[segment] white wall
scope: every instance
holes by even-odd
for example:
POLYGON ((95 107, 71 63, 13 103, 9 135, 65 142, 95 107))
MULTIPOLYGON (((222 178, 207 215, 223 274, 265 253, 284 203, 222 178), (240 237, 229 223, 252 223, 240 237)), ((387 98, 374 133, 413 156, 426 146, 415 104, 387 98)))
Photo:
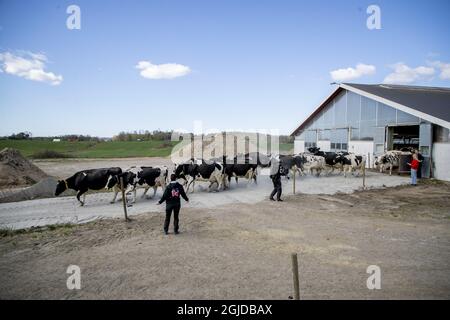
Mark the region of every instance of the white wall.
POLYGON ((434 143, 433 146, 432 156, 433 158, 433 177, 437 179, 443 180, 450 181, 450 143, 434 143))
POLYGON ((330 151, 331 147, 331 142, 328 140, 322 140, 317 141, 317 147, 319 147, 321 151, 327 152, 330 151))
POLYGON ((300 153, 305 152, 305 141, 301 140, 294 140, 294 154, 296 154, 300 153))
POLYGON ((348 151, 359 155, 363 155, 366 156, 366 168, 367 167, 373 168, 374 158, 373 154, 374 150, 374 142, 372 141, 349 141, 348 147, 348 151), (369 155, 370 154, 370 159, 368 159, 369 155))

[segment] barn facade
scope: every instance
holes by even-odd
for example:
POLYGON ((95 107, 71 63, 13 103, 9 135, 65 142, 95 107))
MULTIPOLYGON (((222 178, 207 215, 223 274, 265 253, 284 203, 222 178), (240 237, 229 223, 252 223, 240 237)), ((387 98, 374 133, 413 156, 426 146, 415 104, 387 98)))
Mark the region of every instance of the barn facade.
POLYGON ((388 150, 398 150, 405 147, 417 148, 424 157, 422 168, 422 177, 430 177, 450 181, 450 88, 391 85, 374 85, 342 83, 292 134, 295 138, 294 153, 304 152, 308 147, 316 146, 325 151, 347 151, 367 155, 368 159, 368 166, 373 167, 374 157, 388 150))

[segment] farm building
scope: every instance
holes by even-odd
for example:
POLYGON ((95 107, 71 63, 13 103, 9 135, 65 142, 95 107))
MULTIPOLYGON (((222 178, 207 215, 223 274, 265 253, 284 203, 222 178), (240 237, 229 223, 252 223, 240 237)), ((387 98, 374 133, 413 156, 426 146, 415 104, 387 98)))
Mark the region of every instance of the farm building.
POLYGON ((368 159, 368 166, 373 166, 374 157, 388 150, 396 150, 406 147, 413 147, 419 150, 424 157, 422 168, 422 177, 430 177, 450 181, 450 88, 427 87, 396 85, 375 85, 342 83, 337 88, 292 134, 295 138, 295 153, 303 152, 307 148, 313 146, 319 147, 324 151, 347 151, 367 155, 368 159))

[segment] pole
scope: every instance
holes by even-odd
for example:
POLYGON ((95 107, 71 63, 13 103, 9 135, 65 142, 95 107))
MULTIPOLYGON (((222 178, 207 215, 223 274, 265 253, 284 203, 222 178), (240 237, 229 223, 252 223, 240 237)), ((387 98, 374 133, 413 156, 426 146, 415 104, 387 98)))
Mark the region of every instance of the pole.
POLYGON ((367 188, 366 187, 365 180, 366 176, 366 172, 365 163, 363 165, 363 189, 367 188))
POLYGON ((296 190, 296 168, 293 172, 293 193, 295 196, 296 190))
POLYGON ((120 184, 122 196, 123 208, 124 209, 125 221, 130 221, 130 220, 127 215, 127 202, 124 187, 123 178, 121 175, 120 180, 120 184))
POLYGON ((299 283, 298 264, 298 260, 297 255, 296 253, 292 253, 291 257, 292 259, 292 269, 293 273, 294 291, 294 299, 296 300, 300 300, 299 283))

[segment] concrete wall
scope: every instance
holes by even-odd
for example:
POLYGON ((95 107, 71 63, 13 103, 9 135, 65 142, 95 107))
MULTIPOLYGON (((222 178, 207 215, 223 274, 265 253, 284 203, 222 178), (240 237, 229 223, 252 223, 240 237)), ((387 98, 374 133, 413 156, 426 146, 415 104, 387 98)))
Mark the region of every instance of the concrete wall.
POLYGON ((294 140, 294 154, 296 154, 300 153, 305 152, 305 141, 301 140, 294 140))
POLYGON ((331 147, 331 142, 328 140, 321 140, 317 141, 317 147, 319 147, 321 151, 327 152, 330 151, 331 147))
POLYGON ((434 143, 432 152, 433 162, 433 177, 441 180, 450 181, 450 143, 434 143))
POLYGON ((369 168, 373 168, 374 158, 373 154, 374 150, 374 142, 372 141, 349 141, 348 146, 348 151, 354 153, 358 155, 363 155, 370 158, 366 160, 366 167, 369 168))

